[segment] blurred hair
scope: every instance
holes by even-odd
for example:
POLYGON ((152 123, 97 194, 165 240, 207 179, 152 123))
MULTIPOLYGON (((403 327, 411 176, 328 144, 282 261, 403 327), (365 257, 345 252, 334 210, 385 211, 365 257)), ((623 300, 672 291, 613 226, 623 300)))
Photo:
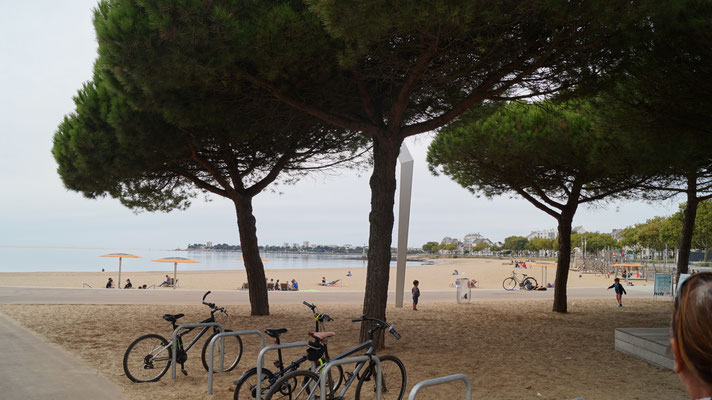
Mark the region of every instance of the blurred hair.
POLYGON ((679 352, 684 363, 697 377, 708 384, 712 384, 712 272, 695 273, 684 281, 676 298, 672 321, 672 336, 676 339, 679 352))

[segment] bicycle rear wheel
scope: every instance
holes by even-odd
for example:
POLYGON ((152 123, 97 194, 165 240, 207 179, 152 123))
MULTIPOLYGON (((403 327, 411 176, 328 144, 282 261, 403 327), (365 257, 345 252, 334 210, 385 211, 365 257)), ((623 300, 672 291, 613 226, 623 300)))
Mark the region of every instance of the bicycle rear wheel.
POLYGON ((527 290, 531 290, 535 289, 538 285, 538 284, 535 278, 531 277, 527 277, 523 282, 523 287, 527 289, 527 290))
POLYGON ((130 380, 137 383, 158 381, 167 371, 171 363, 171 349, 168 340, 157 334, 147 334, 136 339, 128 346, 123 359, 123 368, 126 375, 130 380))
POLYGON ((319 377, 316 373, 306 370, 296 370, 285 375, 278 380, 271 386, 269 391, 265 397, 265 400, 279 400, 283 399, 296 400, 305 400, 311 396, 311 399, 318 399, 320 395, 319 377))
MULTIPOLYGON (((394 356, 390 355, 379 356, 382 368, 382 399, 389 399, 398 400, 402 399, 405 391, 407 379, 405 368, 401 360, 394 356)), ((355 400, 368 399, 377 399, 376 386, 377 383, 375 374, 376 369, 375 365, 369 366, 369 370, 359 379, 356 389, 355 396, 355 400)))
MULTIPOLYGON (((232 371, 238 364, 241 358, 243 350, 242 341, 239 336, 229 336, 224 338, 224 370, 220 371, 219 359, 220 349, 220 339, 216 342, 213 356, 216 357, 213 367, 215 372, 225 372, 232 371)), ((208 363, 209 351, 209 343, 217 333, 215 333, 208 338, 204 344, 202 350, 201 357, 203 365, 207 372, 209 369, 208 363)), ((231 330, 225 330, 225 332, 231 332, 231 330)))
POLYGON ((511 291, 515 289, 517 285, 515 278, 509 277, 503 281, 503 288, 506 290, 511 291))

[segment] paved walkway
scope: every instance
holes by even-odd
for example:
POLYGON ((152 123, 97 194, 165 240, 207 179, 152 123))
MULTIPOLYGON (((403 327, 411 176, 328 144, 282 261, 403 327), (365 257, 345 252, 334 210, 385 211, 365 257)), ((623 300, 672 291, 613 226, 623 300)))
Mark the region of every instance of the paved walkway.
POLYGON ((2 356, 0 356, 0 398, 11 400, 44 400, 48 399, 65 400, 124 399, 119 389, 96 372, 87 368, 58 346, 47 342, 36 334, 18 325, 0 313, 0 342, 2 346, 2 356))
MULTIPOLYGON (((0 304, 199 304, 204 291, 200 290, 163 289, 153 290, 134 290, 62 288, 0 287, 0 304)), ((365 293, 356 291, 321 292, 315 291, 283 292, 275 291, 269 293, 270 304, 300 304, 303 300, 324 304, 362 304, 365 293)), ((472 301, 543 300, 553 300, 554 290, 540 291, 506 291, 502 289, 472 289, 472 301)), ((240 304, 249 304, 248 292, 240 290, 216 290, 210 296, 210 301, 221 305, 240 304)), ((613 292, 601 286, 591 288, 568 288, 568 300, 607 298, 615 298, 613 292)), ((456 302, 456 292, 454 288, 448 291, 422 291, 421 302, 456 302)), ((627 298, 652 298, 652 286, 635 286, 626 288, 628 294, 627 298)), ((410 300, 410 289, 404 294, 404 300, 407 306, 410 300)), ((389 304, 394 303, 395 293, 389 292, 389 304)))

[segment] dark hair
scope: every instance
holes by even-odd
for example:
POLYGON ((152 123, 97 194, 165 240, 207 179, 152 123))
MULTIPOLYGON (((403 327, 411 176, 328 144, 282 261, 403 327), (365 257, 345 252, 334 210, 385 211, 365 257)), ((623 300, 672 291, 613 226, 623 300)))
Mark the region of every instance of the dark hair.
POLYGON ((675 302, 672 318, 671 334, 676 341, 681 359, 677 362, 682 362, 699 378, 708 384, 712 384, 712 273, 708 272, 692 274, 681 284, 675 302))
POLYGON ((418 280, 414 280, 413 283, 414 285, 418 285, 419 283, 419 281, 418 280))
POLYGON ((615 278, 614 281, 614 282, 618 282, 621 280, 619 278, 615 278))

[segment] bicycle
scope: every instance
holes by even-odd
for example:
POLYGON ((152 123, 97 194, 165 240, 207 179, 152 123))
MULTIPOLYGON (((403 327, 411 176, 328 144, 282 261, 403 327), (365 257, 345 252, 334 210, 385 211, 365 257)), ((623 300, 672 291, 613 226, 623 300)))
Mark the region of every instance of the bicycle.
POLYGON ((538 285, 536 279, 532 277, 528 277, 528 274, 522 274, 524 279, 519 279, 515 271, 512 271, 512 276, 504 279, 503 284, 503 289, 510 291, 514 290, 518 286, 522 289, 531 290, 535 289, 538 285))
MULTIPOLYGON (((315 339, 310 345, 308 355, 313 367, 309 370, 296 370, 285 375, 274 383, 266 395, 265 400, 273 400, 285 398, 291 400, 308 400, 320 398, 320 372, 324 365, 320 358, 322 343, 326 338, 336 335, 332 332, 313 332, 309 335, 315 339)), ((338 394, 330 385, 326 385, 327 390, 326 397, 331 400, 343 399, 354 380, 358 380, 355 392, 355 400, 376 398, 376 363, 370 360, 356 363, 353 371, 346 373, 346 380, 338 394)), ((405 391, 407 379, 405 367, 400 359, 391 355, 378 356, 382 367, 382 399, 402 399, 405 391)), ((397 339, 401 337, 392 325, 378 319, 363 316, 351 322, 371 321, 373 325, 368 334, 369 340, 331 359, 334 360, 343 359, 367 348, 366 355, 375 355, 375 344, 373 340, 373 333, 380 329, 388 331, 397 339)))
MULTIPOLYGON (((304 356, 294 361, 285 367, 281 349, 277 349, 278 359, 274 364, 278 370, 274 372, 266 368, 262 368, 262 375, 261 394, 265 394, 277 380, 286 374, 293 371, 298 370, 301 364, 308 360, 308 356, 304 356)), ((253 368, 244 372, 242 376, 235 382, 234 400, 249 399, 257 398, 256 394, 257 382, 257 368, 253 368)), ((329 315, 317 311, 317 306, 304 301, 303 304, 310 309, 315 320, 315 332, 324 332, 324 323, 334 321, 329 315)), ((329 382, 331 387, 335 390, 340 386, 343 379, 343 369, 339 366, 337 370, 338 377, 330 373, 329 382)), ((266 329, 265 333, 274 338, 276 344, 280 344, 280 335, 287 332, 286 328, 280 329, 266 329)), ((324 342, 324 353, 323 357, 327 362, 329 357, 327 344, 324 342)))
MULTIPOLYGON (((173 341, 156 334, 146 334, 136 339, 128 346, 123 359, 123 368, 126 375, 131 381, 138 383, 158 381, 168 370, 171 366, 173 341)), ((203 345, 201 356, 202 363, 206 371, 208 370, 208 346, 212 338, 220 332, 218 327, 212 326, 205 326, 185 347, 183 343, 183 337, 197 328, 188 328, 177 335, 177 351, 176 362, 181 365, 181 373, 187 375, 184 365, 187 359, 187 353, 202 336, 212 328, 213 333, 203 345)), ((218 354, 222 352, 228 365, 222 372, 232 371, 239 362, 243 351, 241 339, 237 336, 231 336, 217 342, 218 354), (219 347, 224 344, 224 349, 219 347)), ((207 323, 216 322, 215 313, 220 312, 227 317, 227 310, 223 307, 218 307, 213 303, 205 302, 205 298, 212 292, 208 291, 203 296, 202 303, 211 309, 210 317, 200 322, 207 323)), ((173 332, 177 327, 176 321, 185 315, 183 314, 164 314, 163 319, 171 323, 173 332)))

